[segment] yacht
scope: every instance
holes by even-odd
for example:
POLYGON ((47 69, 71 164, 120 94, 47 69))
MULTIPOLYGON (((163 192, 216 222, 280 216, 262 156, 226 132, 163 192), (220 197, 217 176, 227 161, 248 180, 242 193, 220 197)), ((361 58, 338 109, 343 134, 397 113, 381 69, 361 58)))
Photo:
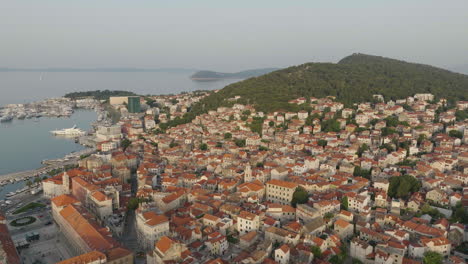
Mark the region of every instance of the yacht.
POLYGON ((75 124, 72 128, 66 128, 66 129, 50 131, 51 133, 55 135, 72 136, 82 136, 86 134, 86 132, 82 130, 77 128, 75 124))
POLYGON ((13 116, 9 115, 4 115, 6 116, 2 116, 0 119, 0 122, 8 122, 12 120, 13 118, 13 116))

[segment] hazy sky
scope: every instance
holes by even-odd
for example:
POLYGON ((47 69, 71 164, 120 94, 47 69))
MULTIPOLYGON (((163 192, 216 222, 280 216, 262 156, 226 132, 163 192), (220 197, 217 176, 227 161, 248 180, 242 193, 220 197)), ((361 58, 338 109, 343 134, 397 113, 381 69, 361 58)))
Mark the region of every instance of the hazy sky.
POLYGON ((259 67, 283 67, 311 61, 337 61, 344 56, 357 52, 386 56, 445 67, 468 63, 468 0, 329 0, 319 1, 281 0, 214 0, 210 1, 198 0, 145 0, 0 0, 0 67, 181 67, 220 70, 236 70, 259 67))

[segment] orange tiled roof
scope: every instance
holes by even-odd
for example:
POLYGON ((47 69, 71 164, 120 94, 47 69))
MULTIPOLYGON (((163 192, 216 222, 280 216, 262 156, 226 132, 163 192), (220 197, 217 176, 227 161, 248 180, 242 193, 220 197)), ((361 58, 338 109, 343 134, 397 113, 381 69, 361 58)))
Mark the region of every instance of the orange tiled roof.
POLYGON ((100 191, 97 191, 93 193, 92 196, 93 197, 97 200, 101 202, 110 199, 107 196, 100 191))
POLYGON ((269 184, 274 185, 291 189, 293 189, 297 188, 298 184, 291 182, 284 181, 275 179, 271 180, 266 183, 269 184))
POLYGON ((170 237, 164 236, 163 237, 162 236, 158 242, 156 242, 155 246, 160 252, 164 254, 172 245, 175 242, 169 238, 170 237))
POLYGON ((97 226, 92 224, 89 220, 85 218, 79 210, 73 205, 69 205, 60 211, 60 214, 64 219, 70 226, 87 244, 91 249, 101 251, 105 251, 113 248, 113 244, 99 231, 97 226))
POLYGON ((143 217, 147 220, 146 223, 147 224, 151 226, 155 226, 161 224, 165 222, 168 222, 168 218, 167 217, 163 215, 159 215, 154 212, 151 211, 143 213, 143 217))
POLYGON ((335 226, 336 225, 342 228, 345 228, 350 225, 350 223, 346 221, 345 221, 340 218, 341 219, 339 219, 335 222, 335 226))
POLYGON ((90 263, 98 261, 99 263, 104 260, 105 261, 107 260, 106 255, 98 251, 92 251, 87 253, 61 261, 56 264, 83 264, 90 263))
POLYGON ((77 199, 72 196, 67 194, 62 194, 64 195, 57 196, 51 199, 51 201, 54 205, 59 207, 64 206, 71 204, 74 204, 79 202, 77 199))

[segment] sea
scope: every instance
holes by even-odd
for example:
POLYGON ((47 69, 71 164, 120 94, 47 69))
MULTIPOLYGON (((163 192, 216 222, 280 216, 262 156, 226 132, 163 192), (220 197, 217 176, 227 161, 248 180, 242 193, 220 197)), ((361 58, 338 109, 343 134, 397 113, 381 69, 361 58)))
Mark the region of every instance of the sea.
MULTIPOLYGON (((53 97, 60 97, 69 92, 96 90, 122 90, 131 91, 141 95, 174 94, 187 91, 220 89, 229 84, 238 81, 234 79, 204 82, 193 81, 188 77, 194 72, 175 72, 169 71, 167 72, 0 72, 0 106, 8 104, 26 103, 53 97)), ((83 147, 72 140, 55 137, 48 131, 58 129, 69 128, 76 124, 81 129, 88 130, 91 124, 96 118, 96 113, 92 111, 78 110, 69 118, 42 117, 37 119, 14 120, 7 123, 0 123, 0 175, 15 172, 39 168, 42 160, 59 158, 71 152, 83 149, 83 147)))
POLYGON ((219 89, 231 83, 239 81, 238 79, 229 79, 213 81, 194 81, 189 78, 194 72, 187 71, 147 72, 13 72, 0 72, 0 105, 19 103, 26 103, 47 98, 58 97, 70 92, 96 90, 120 90, 131 91, 141 95, 146 95, 175 94, 186 91, 205 90, 219 89))

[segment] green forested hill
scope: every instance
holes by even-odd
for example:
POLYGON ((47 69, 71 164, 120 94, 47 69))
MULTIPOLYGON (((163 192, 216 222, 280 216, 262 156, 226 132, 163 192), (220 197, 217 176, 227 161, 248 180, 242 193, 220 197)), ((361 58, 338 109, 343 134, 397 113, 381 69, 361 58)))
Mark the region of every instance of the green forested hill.
POLYGON ((287 103, 288 101, 302 96, 307 97, 315 97, 336 96, 338 101, 350 106, 354 103, 372 100, 372 94, 382 94, 386 100, 402 98, 419 93, 433 93, 437 98, 444 97, 450 100, 468 100, 468 76, 429 66, 375 56, 360 54, 354 54, 343 59, 338 63, 308 63, 279 70, 257 77, 231 84, 207 97, 194 106, 191 113, 187 116, 188 119, 196 115, 219 106, 233 104, 227 100, 236 96, 242 97, 236 102, 254 104, 257 110, 268 112, 275 110, 294 110, 295 106, 287 103))
POLYGON ((101 100, 108 100, 110 96, 111 97, 116 96, 135 96, 136 94, 132 92, 127 91, 111 90, 97 90, 93 91, 73 92, 65 94, 64 97, 73 99, 77 99, 87 97, 93 97, 94 99, 101 100))

